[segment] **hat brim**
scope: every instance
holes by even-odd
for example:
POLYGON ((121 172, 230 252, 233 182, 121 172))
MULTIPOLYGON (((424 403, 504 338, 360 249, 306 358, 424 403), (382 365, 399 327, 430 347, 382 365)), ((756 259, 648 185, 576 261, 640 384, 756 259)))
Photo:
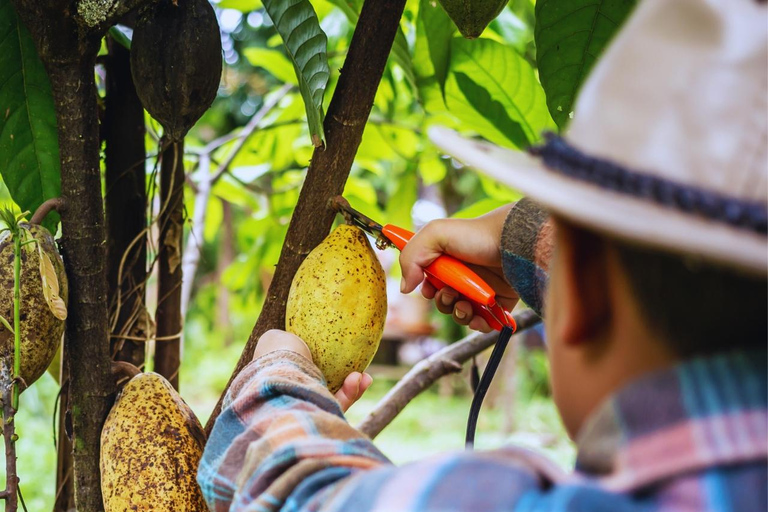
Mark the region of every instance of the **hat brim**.
POLYGON ((768 242, 764 236, 692 215, 613 191, 547 170, 540 160, 524 152, 503 148, 484 142, 466 138, 447 128, 432 127, 428 134, 433 143, 448 155, 537 201, 550 211, 579 225, 621 240, 736 268, 754 275, 765 276, 768 272, 768 242))

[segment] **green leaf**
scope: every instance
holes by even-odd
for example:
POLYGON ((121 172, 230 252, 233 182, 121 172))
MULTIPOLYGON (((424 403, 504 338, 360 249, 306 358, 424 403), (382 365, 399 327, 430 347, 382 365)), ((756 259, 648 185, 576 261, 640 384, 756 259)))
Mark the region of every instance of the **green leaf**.
MULTIPOLYGON (((48 77, 28 31, 17 17, 9 0, 0 0, 0 173, 13 199, 22 211, 28 210, 33 213, 45 200, 60 196, 60 164, 55 109, 48 77)), ((59 218, 53 211, 45 220, 44 226, 55 234, 59 218)))
POLYGON ((251 65, 257 67, 262 67, 276 78, 285 83, 291 83, 295 85, 299 85, 293 64, 288 59, 282 51, 271 49, 250 47, 244 49, 242 53, 251 65))
POLYGON ((427 112, 432 112, 444 109, 443 89, 447 74, 450 58, 450 41, 456 31, 456 27, 439 4, 430 0, 420 0, 418 15, 416 22, 416 38, 414 48, 413 66, 422 103, 427 112))
POLYGON ((473 130, 496 144, 521 148, 528 146, 538 140, 542 132, 553 127, 552 120, 547 110, 544 93, 530 64, 512 48, 488 39, 467 40, 462 38, 454 38, 451 42, 451 58, 449 72, 445 87, 446 104, 449 110, 464 123, 465 128, 473 130))
POLYGON ((327 38, 320 25, 316 14, 309 0, 263 0, 264 6, 282 39, 288 54, 294 65, 301 94, 304 100, 313 146, 323 145, 325 141, 323 126, 324 113, 323 108, 323 98, 330 75, 327 57, 327 38))
POLYGON ((237 10, 241 12, 246 13, 256 10, 262 7, 262 2, 259 0, 221 0, 216 6, 222 9, 232 9, 237 10))
POLYGON ((509 204, 509 201, 492 198, 485 198, 457 212, 450 217, 453 218, 475 218, 483 215, 499 207, 509 204))
MULTIPOLYGON (((417 78, 414 72, 413 62, 411 61, 410 52, 406 38, 402 30, 399 26, 392 47, 390 56, 393 62, 397 64, 403 71, 406 79, 415 90, 417 87, 417 78)), ((351 23, 356 25, 362 8, 363 0, 329 0, 329 2, 338 7, 344 14, 351 23)))
POLYGON ((536 3, 536 18, 534 36, 537 49, 537 62, 541 83, 546 93, 549 110, 558 126, 563 129, 568 123, 578 91, 596 61, 636 4, 636 0, 543 0, 536 3))

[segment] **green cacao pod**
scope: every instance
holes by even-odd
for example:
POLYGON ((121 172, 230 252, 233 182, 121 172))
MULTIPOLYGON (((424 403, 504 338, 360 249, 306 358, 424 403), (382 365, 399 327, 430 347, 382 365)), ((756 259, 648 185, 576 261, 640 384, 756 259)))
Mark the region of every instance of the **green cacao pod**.
MULTIPOLYGON (((20 300, 20 376, 28 386, 38 379, 50 364, 57 352, 65 329, 66 305, 68 294, 68 284, 62 259, 58 252, 53 238, 46 228, 35 224, 19 223, 19 231, 22 242, 30 242, 33 238, 37 243, 25 243, 21 249, 20 300)), ((14 243, 10 232, 6 231, 0 237, 0 314, 12 327, 14 320, 14 243)), ((0 326, 0 358, 8 369, 13 368, 14 345, 14 335, 4 326, 0 326)))
POLYGON ((508 2, 508 0, 439 0, 441 5, 448 15, 453 21, 463 36, 468 39, 474 39, 480 36, 489 23, 499 15, 508 2))
POLYGON ((131 71, 138 95, 144 107, 152 117, 162 124, 167 139, 173 142, 179 142, 210 106, 216 96, 222 71, 222 50, 219 26, 213 9, 207 0, 160 0, 152 3, 141 12, 136 24, 131 45, 131 71))

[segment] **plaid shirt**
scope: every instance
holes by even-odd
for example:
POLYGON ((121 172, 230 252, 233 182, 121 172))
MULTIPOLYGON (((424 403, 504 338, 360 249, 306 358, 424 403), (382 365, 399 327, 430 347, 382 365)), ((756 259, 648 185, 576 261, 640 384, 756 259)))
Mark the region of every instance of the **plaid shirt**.
MULTIPOLYGON (((768 452, 768 353, 734 353, 692 361, 640 378, 614 394, 588 419, 577 440, 578 452, 575 473, 565 474, 547 459, 515 446, 487 452, 460 452, 395 468, 372 442, 348 424, 318 369, 308 360, 290 351, 273 352, 251 363, 236 379, 208 441, 197 478, 212 511, 282 511, 425 512, 562 511, 607 512, 642 511, 765 511, 768 506, 766 492, 768 452)), ((527 305, 541 312, 552 245, 551 220, 535 203, 524 198, 511 210, 500 241, 505 274, 527 305)))
POLYGON ((691 361, 638 379, 609 398, 587 422, 579 438, 576 471, 568 476, 541 456, 513 447, 493 451, 453 453, 400 467, 393 466, 369 440, 348 424, 315 365, 298 354, 279 350, 252 362, 237 378, 209 440, 198 472, 198 480, 211 511, 352 511, 356 512, 457 511, 686 511, 766 511, 768 430, 766 353, 735 353, 691 361))

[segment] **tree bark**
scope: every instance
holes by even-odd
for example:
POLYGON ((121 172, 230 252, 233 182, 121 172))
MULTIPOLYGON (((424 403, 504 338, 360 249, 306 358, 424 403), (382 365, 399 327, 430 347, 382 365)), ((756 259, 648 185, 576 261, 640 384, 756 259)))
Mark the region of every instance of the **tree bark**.
POLYGON ((75 62, 47 62, 47 69, 50 76, 57 113, 61 162, 62 194, 65 204, 62 213, 62 245, 70 288, 66 341, 70 379, 70 406, 74 437, 75 500, 78 510, 98 511, 102 509, 99 462, 100 431, 113 401, 114 383, 111 375, 107 315, 105 234, 99 162, 99 146, 96 93, 93 71, 98 44, 97 40, 90 42, 89 47, 75 62))
MULTIPOLYGON (((328 235, 336 212, 330 207, 330 200, 342 192, 358 149, 403 11, 406 0, 365 0, 336 89, 329 106, 324 123, 327 147, 315 149, 297 204, 292 217, 273 280, 269 288, 264 306, 227 386, 250 361, 258 338, 266 331, 273 328, 284 328, 286 300, 294 274, 307 254, 328 235)), ((225 390, 218 402, 206 426, 206 432, 210 432, 220 411, 225 390)))
POLYGON ((90 512, 103 510, 100 480, 99 458, 101 429, 113 400, 115 387, 111 372, 107 310, 106 257, 104 214, 99 156, 100 142, 98 130, 97 95, 94 78, 94 67, 102 36, 111 25, 127 12, 150 0, 124 0, 110 6, 92 2, 88 7, 101 19, 89 26, 78 24, 76 3, 70 0, 13 0, 18 14, 32 34, 39 55, 50 78, 56 112, 61 168, 61 196, 65 204, 60 211, 63 235, 61 244, 69 285, 69 310, 65 340, 70 381, 70 407, 74 437, 73 448, 75 499, 77 509, 90 512))
MULTIPOLYGON (((493 346, 498 337, 498 331, 489 333, 474 333, 457 342, 450 345, 418 363, 397 383, 362 421, 357 428, 372 439, 378 435, 413 399, 443 376, 460 371, 462 364, 489 347, 493 346)), ((515 315, 519 333, 539 323, 541 319, 530 310, 525 310, 515 315)))
MULTIPOLYGON (((69 375, 65 365, 61 363, 59 380, 61 387, 59 406, 57 448, 57 467, 56 490, 53 512, 68 512, 75 509, 74 494, 72 444, 67 426, 69 411, 69 375)), ((66 361, 68 355, 62 352, 62 362, 66 361)))
POLYGON ((183 142, 167 145, 161 156, 160 185, 161 208, 158 217, 159 228, 158 281, 158 294, 156 318, 157 330, 154 367, 156 372, 162 374, 178 391, 179 387, 179 375, 182 321, 181 310, 182 286, 182 248, 184 204, 183 191, 185 177, 183 161, 183 142))
POLYGON ((108 43, 109 55, 106 61, 106 109, 104 121, 106 177, 107 276, 110 311, 111 352, 115 360, 126 361, 140 368, 144 367, 145 353, 144 342, 125 338, 146 335, 145 283, 147 279, 146 252, 147 203, 145 167, 146 156, 144 111, 133 84, 130 67, 130 52, 110 37, 108 43))

